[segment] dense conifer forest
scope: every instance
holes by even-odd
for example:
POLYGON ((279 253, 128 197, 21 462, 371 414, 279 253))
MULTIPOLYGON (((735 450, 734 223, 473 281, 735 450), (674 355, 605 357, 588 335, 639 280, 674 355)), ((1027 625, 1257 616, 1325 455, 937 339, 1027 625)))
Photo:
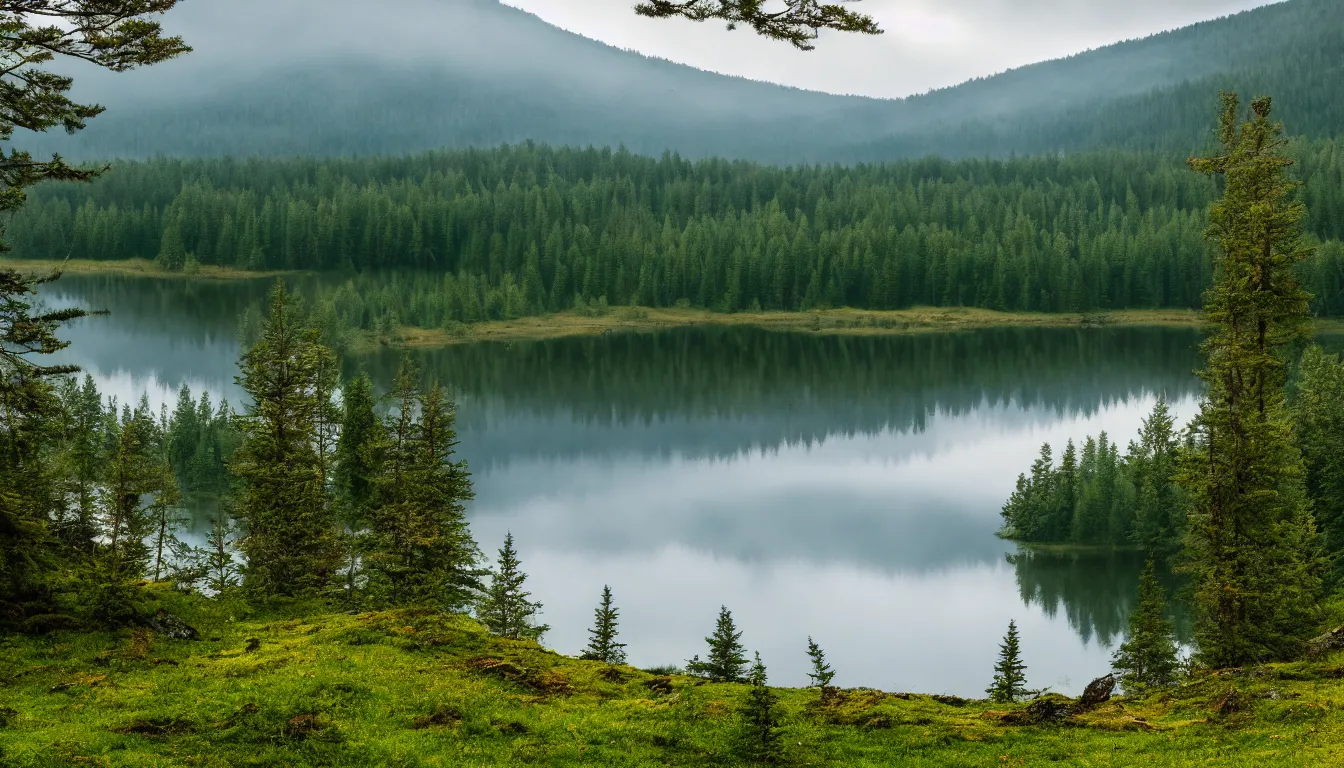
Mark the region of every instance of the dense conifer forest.
MULTIPOLYGON (((159 161, 116 165, 116 172, 97 184, 40 188, 9 229, 17 255, 47 258, 156 258, 167 269, 190 270, 196 265, 358 272, 350 286, 328 285, 320 294, 347 326, 367 329, 397 322, 430 327, 606 305, 693 306, 728 312, 762 309, 800 310, 840 306, 891 309, 922 305, 1070 312, 1131 308, 1197 308, 1213 276, 1202 235, 1216 187, 1167 155, 1110 153, 1003 161, 930 159, 876 166, 775 168, 740 162, 645 158, 622 151, 554 149, 529 145, 485 151, 469 150, 392 159, 159 161)), ((1344 147, 1338 140, 1295 144, 1312 234, 1325 243, 1299 270, 1319 316, 1344 315, 1344 147)))

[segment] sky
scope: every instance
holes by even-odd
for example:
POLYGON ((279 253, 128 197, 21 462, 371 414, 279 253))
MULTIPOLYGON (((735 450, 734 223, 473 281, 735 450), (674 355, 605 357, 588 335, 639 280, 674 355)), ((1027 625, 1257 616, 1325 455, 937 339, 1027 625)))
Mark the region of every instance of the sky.
POLYGON ((555 25, 605 43, 713 71, 822 91, 880 97, 901 97, 959 83, 1031 63, 1066 56, 1119 41, 1139 37, 1270 4, 1269 0, 861 0, 853 8, 874 16, 887 33, 878 38, 825 32, 815 51, 802 53, 783 43, 758 38, 748 30, 729 32, 720 23, 646 19, 633 15, 634 0, 504 0, 555 25))

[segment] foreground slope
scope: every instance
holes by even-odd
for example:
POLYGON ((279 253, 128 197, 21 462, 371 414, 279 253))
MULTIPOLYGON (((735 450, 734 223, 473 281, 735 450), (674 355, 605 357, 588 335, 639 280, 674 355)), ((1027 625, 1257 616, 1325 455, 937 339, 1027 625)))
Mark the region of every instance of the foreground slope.
MULTIPOLYGON (((735 765, 736 712, 747 689, 564 658, 531 643, 494 639, 469 619, 420 613, 276 613, 250 616, 240 603, 175 606, 199 627, 205 639, 195 642, 164 639, 145 630, 112 634, 71 634, 0 640, 0 763, 9 766, 268 766, 613 765, 735 765)), ((815 691, 781 690, 787 761, 792 764, 943 766, 1034 765, 1050 762, 1118 766, 1332 766, 1344 762, 1344 656, 1317 662, 1206 675, 1178 689, 1138 701, 1116 699, 1080 716, 1063 714, 1054 725, 1031 725, 1033 709, 952 698, 849 689, 824 706, 815 691)))

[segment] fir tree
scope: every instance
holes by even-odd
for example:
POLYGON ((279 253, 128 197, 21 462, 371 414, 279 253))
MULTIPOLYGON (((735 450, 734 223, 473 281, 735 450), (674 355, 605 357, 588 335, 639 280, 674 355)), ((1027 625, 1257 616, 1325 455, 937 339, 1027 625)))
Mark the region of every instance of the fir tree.
POLYGON ((809 635, 807 653, 813 669, 808 673, 813 686, 820 688, 824 693, 829 687, 836 674, 827 661, 825 654, 822 648, 809 635))
POLYGON ((248 394, 252 405, 240 421, 243 440, 230 465, 241 484, 238 510, 246 529, 240 545, 247 558, 246 585, 261 594, 293 596, 318 593, 327 586, 341 560, 333 507, 326 486, 326 469, 320 447, 325 439, 319 434, 331 404, 321 399, 335 387, 321 380, 335 374, 331 351, 318 344, 316 331, 297 322, 282 282, 271 291, 270 311, 257 343, 243 355, 238 383, 248 394))
POLYGON ((601 601, 595 612, 595 626, 589 630, 590 642, 582 658, 600 661, 610 664, 624 664, 626 657, 624 643, 617 642, 617 627, 619 611, 614 607, 610 586, 604 586, 601 601))
POLYGON ((1337 584, 1344 575, 1344 365, 1337 355, 1327 355, 1319 346, 1313 345, 1304 352, 1300 362, 1296 391, 1292 406, 1296 441, 1302 453, 1306 471, 1306 486, 1313 503, 1314 515, 1321 529, 1326 551, 1333 555, 1334 580, 1337 584))
POLYGON ((1026 666, 1021 661, 1019 636, 1015 621, 1011 621, 1000 649, 999 659, 995 666, 995 674, 991 685, 986 691, 991 701, 998 703, 1011 703, 1019 700, 1028 694, 1025 674, 1026 666))
POLYGON ((509 532, 499 553, 496 567, 491 573, 491 580, 477 607, 477 617, 494 634, 513 639, 525 638, 539 640, 550 627, 535 622, 543 604, 528 599, 532 595, 521 588, 527 577, 520 569, 520 563, 513 545, 513 535, 509 532))
POLYGON ((1224 155, 1190 160, 1195 171, 1222 177, 1224 194, 1211 208, 1209 236, 1217 245, 1218 280, 1205 296, 1205 314, 1212 327, 1203 347, 1206 364, 1200 372, 1209 389, 1193 428, 1197 447, 1184 460, 1179 478, 1190 499, 1187 555, 1193 580, 1198 659, 1209 667, 1225 667, 1289 657, 1298 652, 1313 627, 1321 586, 1314 524, 1305 490, 1303 461, 1292 441, 1284 400, 1288 349, 1309 336, 1308 297, 1298 282, 1294 267, 1311 253, 1299 234, 1305 208, 1292 197, 1297 186, 1288 179, 1282 126, 1271 122, 1271 99, 1255 99, 1250 122, 1239 124, 1239 100, 1235 94, 1224 94, 1218 134, 1224 155))
POLYGON ((771 764, 779 761, 782 754, 778 697, 768 686, 766 669, 757 652, 747 678, 750 685, 741 713, 740 751, 743 758, 753 762, 771 764))
POLYGON ((222 512, 212 518, 205 549, 203 568, 205 585, 213 593, 217 595, 238 585, 239 568, 235 557, 236 545, 234 538, 234 529, 228 516, 222 512))
POLYGON ((701 676, 717 682, 743 682, 747 660, 744 648, 740 641, 742 634, 735 626, 731 613, 725 606, 721 606, 714 633, 706 639, 709 649, 707 660, 701 661, 698 655, 687 662, 687 671, 691 674, 701 676))
POLYGON ((376 447, 384 441, 383 425, 375 413, 375 403, 372 380, 362 373, 347 382, 342 392, 343 420, 336 450, 336 464, 335 475, 337 487, 347 506, 347 524, 357 525, 366 519, 373 492, 375 479, 378 472, 376 447))
POLYGON ((1175 484, 1177 445, 1173 418, 1165 398, 1159 397, 1152 412, 1142 425, 1139 443, 1131 444, 1126 463, 1136 487, 1137 500, 1133 541, 1152 555, 1168 556, 1179 543, 1184 533, 1183 501, 1175 484))
POLYGON ((1138 607, 1130 616, 1128 637, 1115 654, 1112 666, 1120 673, 1120 680, 1126 691, 1138 693, 1145 689, 1170 685, 1175 681, 1178 667, 1177 650, 1174 627, 1166 617, 1166 594, 1157 578, 1154 562, 1149 560, 1140 580, 1138 607))

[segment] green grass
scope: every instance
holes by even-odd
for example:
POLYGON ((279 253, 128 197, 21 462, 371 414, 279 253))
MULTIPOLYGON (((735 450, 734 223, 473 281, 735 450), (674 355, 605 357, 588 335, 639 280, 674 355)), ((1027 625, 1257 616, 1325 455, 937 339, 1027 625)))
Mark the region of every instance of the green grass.
MULTIPOLYGON (((202 641, 170 641, 141 630, 112 633, 70 633, 0 639, 0 765, 7 766, 629 766, 734 765, 735 716, 746 686, 711 684, 563 657, 532 644, 495 639, 468 618, 414 612, 305 614, 303 605, 261 614, 241 604, 165 597, 202 631, 202 641)), ((1205 676, 1174 691, 1138 701, 1118 699, 1061 726, 1017 725, 1026 710, 974 701, 944 703, 926 696, 851 689, 824 707, 815 691, 781 690, 787 765, 952 767, 957 766, 1324 766, 1344 764, 1344 658, 1205 676)))

